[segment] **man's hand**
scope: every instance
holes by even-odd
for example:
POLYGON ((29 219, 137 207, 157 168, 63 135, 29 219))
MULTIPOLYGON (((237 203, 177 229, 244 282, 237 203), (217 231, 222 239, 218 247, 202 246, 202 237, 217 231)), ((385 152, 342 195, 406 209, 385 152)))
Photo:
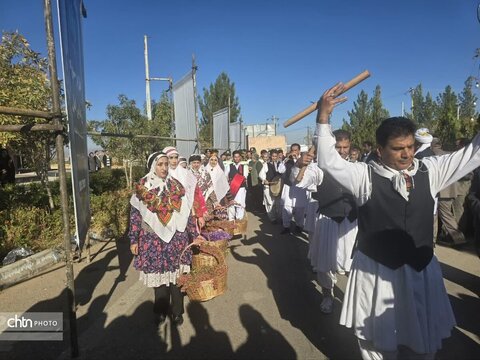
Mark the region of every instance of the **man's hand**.
POLYGON ((131 244, 130 246, 130 250, 133 255, 138 255, 138 244, 134 243, 136 244, 131 244))
POLYGON ((343 91, 344 87, 343 83, 340 82, 331 88, 324 92, 318 103, 317 123, 327 124, 330 116, 335 106, 346 101, 348 97, 335 98, 343 91))
POLYGON ((299 167, 307 166, 311 163, 313 159, 313 155, 312 155, 308 152, 304 152, 306 153, 303 153, 297 162, 297 163, 301 162, 300 163, 299 167))

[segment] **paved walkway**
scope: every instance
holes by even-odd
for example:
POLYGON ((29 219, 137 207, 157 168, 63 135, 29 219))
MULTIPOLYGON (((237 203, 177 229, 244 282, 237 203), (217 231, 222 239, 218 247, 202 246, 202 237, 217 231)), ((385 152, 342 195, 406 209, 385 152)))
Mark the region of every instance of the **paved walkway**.
MULTIPOLYGON (((249 232, 247 237, 231 241, 231 252, 227 259, 229 265, 228 290, 224 295, 203 303, 186 303, 185 323, 179 329, 167 322, 157 329, 152 322, 153 290, 144 288, 138 281, 138 274, 132 267, 127 243, 123 241, 97 244, 91 253, 96 255, 91 263, 75 264, 78 329, 81 359, 166 359, 170 358, 303 359, 358 359, 359 355, 355 339, 349 330, 337 325, 346 278, 341 275, 336 292, 337 299, 334 313, 325 317, 319 310, 321 298, 307 259, 308 244, 306 236, 280 235, 281 227, 272 225, 263 218, 249 213, 249 232)), ((480 358, 480 277, 480 261, 476 255, 467 251, 459 251, 439 247, 436 252, 443 264, 446 284, 458 323, 452 337, 444 342, 444 348, 438 355, 439 359, 480 358)), ((64 290, 65 269, 60 265, 42 275, 0 293, 1 311, 63 311, 66 302, 64 290)), ((42 359, 68 358, 68 340, 67 335, 63 342, 0 343, 0 358, 13 359, 37 358, 42 359)))

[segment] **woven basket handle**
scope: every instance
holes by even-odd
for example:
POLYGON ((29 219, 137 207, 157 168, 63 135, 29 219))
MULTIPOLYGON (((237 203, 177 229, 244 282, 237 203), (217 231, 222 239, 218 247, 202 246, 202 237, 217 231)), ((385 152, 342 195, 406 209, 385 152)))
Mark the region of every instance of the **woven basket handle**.
MULTIPOLYGON (((218 263, 218 265, 226 265, 225 258, 219 249, 216 248, 212 246, 212 248, 214 248, 219 251, 218 252, 217 254, 216 250, 213 254, 207 253, 208 254, 214 256, 218 263)), ((179 270, 181 265, 181 260, 186 250, 194 245, 197 246, 199 246, 199 250, 202 251, 202 244, 196 244, 192 242, 192 243, 185 247, 181 254, 179 258, 179 270)), ((206 253, 205 251, 202 252, 206 253)))

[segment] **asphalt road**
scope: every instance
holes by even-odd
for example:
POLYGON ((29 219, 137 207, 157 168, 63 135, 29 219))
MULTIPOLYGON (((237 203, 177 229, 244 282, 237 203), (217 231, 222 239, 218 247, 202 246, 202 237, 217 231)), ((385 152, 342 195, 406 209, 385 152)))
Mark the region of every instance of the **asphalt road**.
MULTIPOLYGON (((89 265, 86 261, 75 264, 78 338, 81 359, 165 359, 176 358, 221 359, 359 359, 359 354, 355 338, 350 330, 337 325, 347 277, 341 275, 335 291, 336 299, 334 314, 324 316, 319 310, 321 296, 307 258, 308 242, 306 235, 280 235, 281 226, 270 224, 263 215, 249 214, 249 229, 247 237, 232 239, 227 260, 229 268, 227 293, 204 303, 186 303, 185 323, 180 327, 172 326, 169 320, 158 328, 152 322, 153 291, 144 287, 138 280, 138 274, 132 267, 127 242, 123 241, 96 244, 92 250, 95 257, 89 265)), ((444 341, 443 348, 437 355, 437 359, 480 359, 480 260, 471 249, 456 250, 437 246, 436 253, 442 263, 445 282, 458 323, 450 338, 444 341)), ((0 312, 63 311, 66 307, 65 284, 65 268, 60 264, 44 274, 0 292, 0 312)), ((63 342, 0 342, 0 359, 46 359, 69 358, 69 334, 65 332, 63 342)))

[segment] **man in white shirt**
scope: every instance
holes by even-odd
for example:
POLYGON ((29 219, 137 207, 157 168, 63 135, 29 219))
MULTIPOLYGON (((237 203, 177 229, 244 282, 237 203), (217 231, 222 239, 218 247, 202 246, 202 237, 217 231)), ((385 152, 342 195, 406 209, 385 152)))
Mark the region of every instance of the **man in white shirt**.
POLYGON ((427 157, 421 160, 414 159, 415 125, 408 119, 400 117, 385 119, 376 131, 379 159, 368 164, 345 162, 335 150, 335 141, 328 122, 334 107, 347 99, 335 97, 343 91, 343 84, 339 83, 324 93, 319 101, 316 132, 318 166, 324 171, 329 173, 355 197, 358 207, 358 226, 357 245, 347 286, 340 320, 340 324, 354 329, 363 359, 395 358, 402 356, 421 358, 434 358, 444 339, 450 336, 455 320, 445 288, 439 263, 433 252, 433 215, 434 198, 439 191, 462 177, 480 165, 480 135, 475 136, 471 144, 460 150, 447 155, 427 157))
POLYGON ((229 220, 235 220, 233 219, 242 220, 245 214, 246 185, 246 181, 248 174, 248 166, 241 164, 242 159, 240 151, 233 151, 233 163, 232 163, 225 167, 225 175, 227 176, 230 186, 230 191, 233 197, 234 195, 234 200, 237 205, 230 206, 228 212, 229 216, 229 220))

